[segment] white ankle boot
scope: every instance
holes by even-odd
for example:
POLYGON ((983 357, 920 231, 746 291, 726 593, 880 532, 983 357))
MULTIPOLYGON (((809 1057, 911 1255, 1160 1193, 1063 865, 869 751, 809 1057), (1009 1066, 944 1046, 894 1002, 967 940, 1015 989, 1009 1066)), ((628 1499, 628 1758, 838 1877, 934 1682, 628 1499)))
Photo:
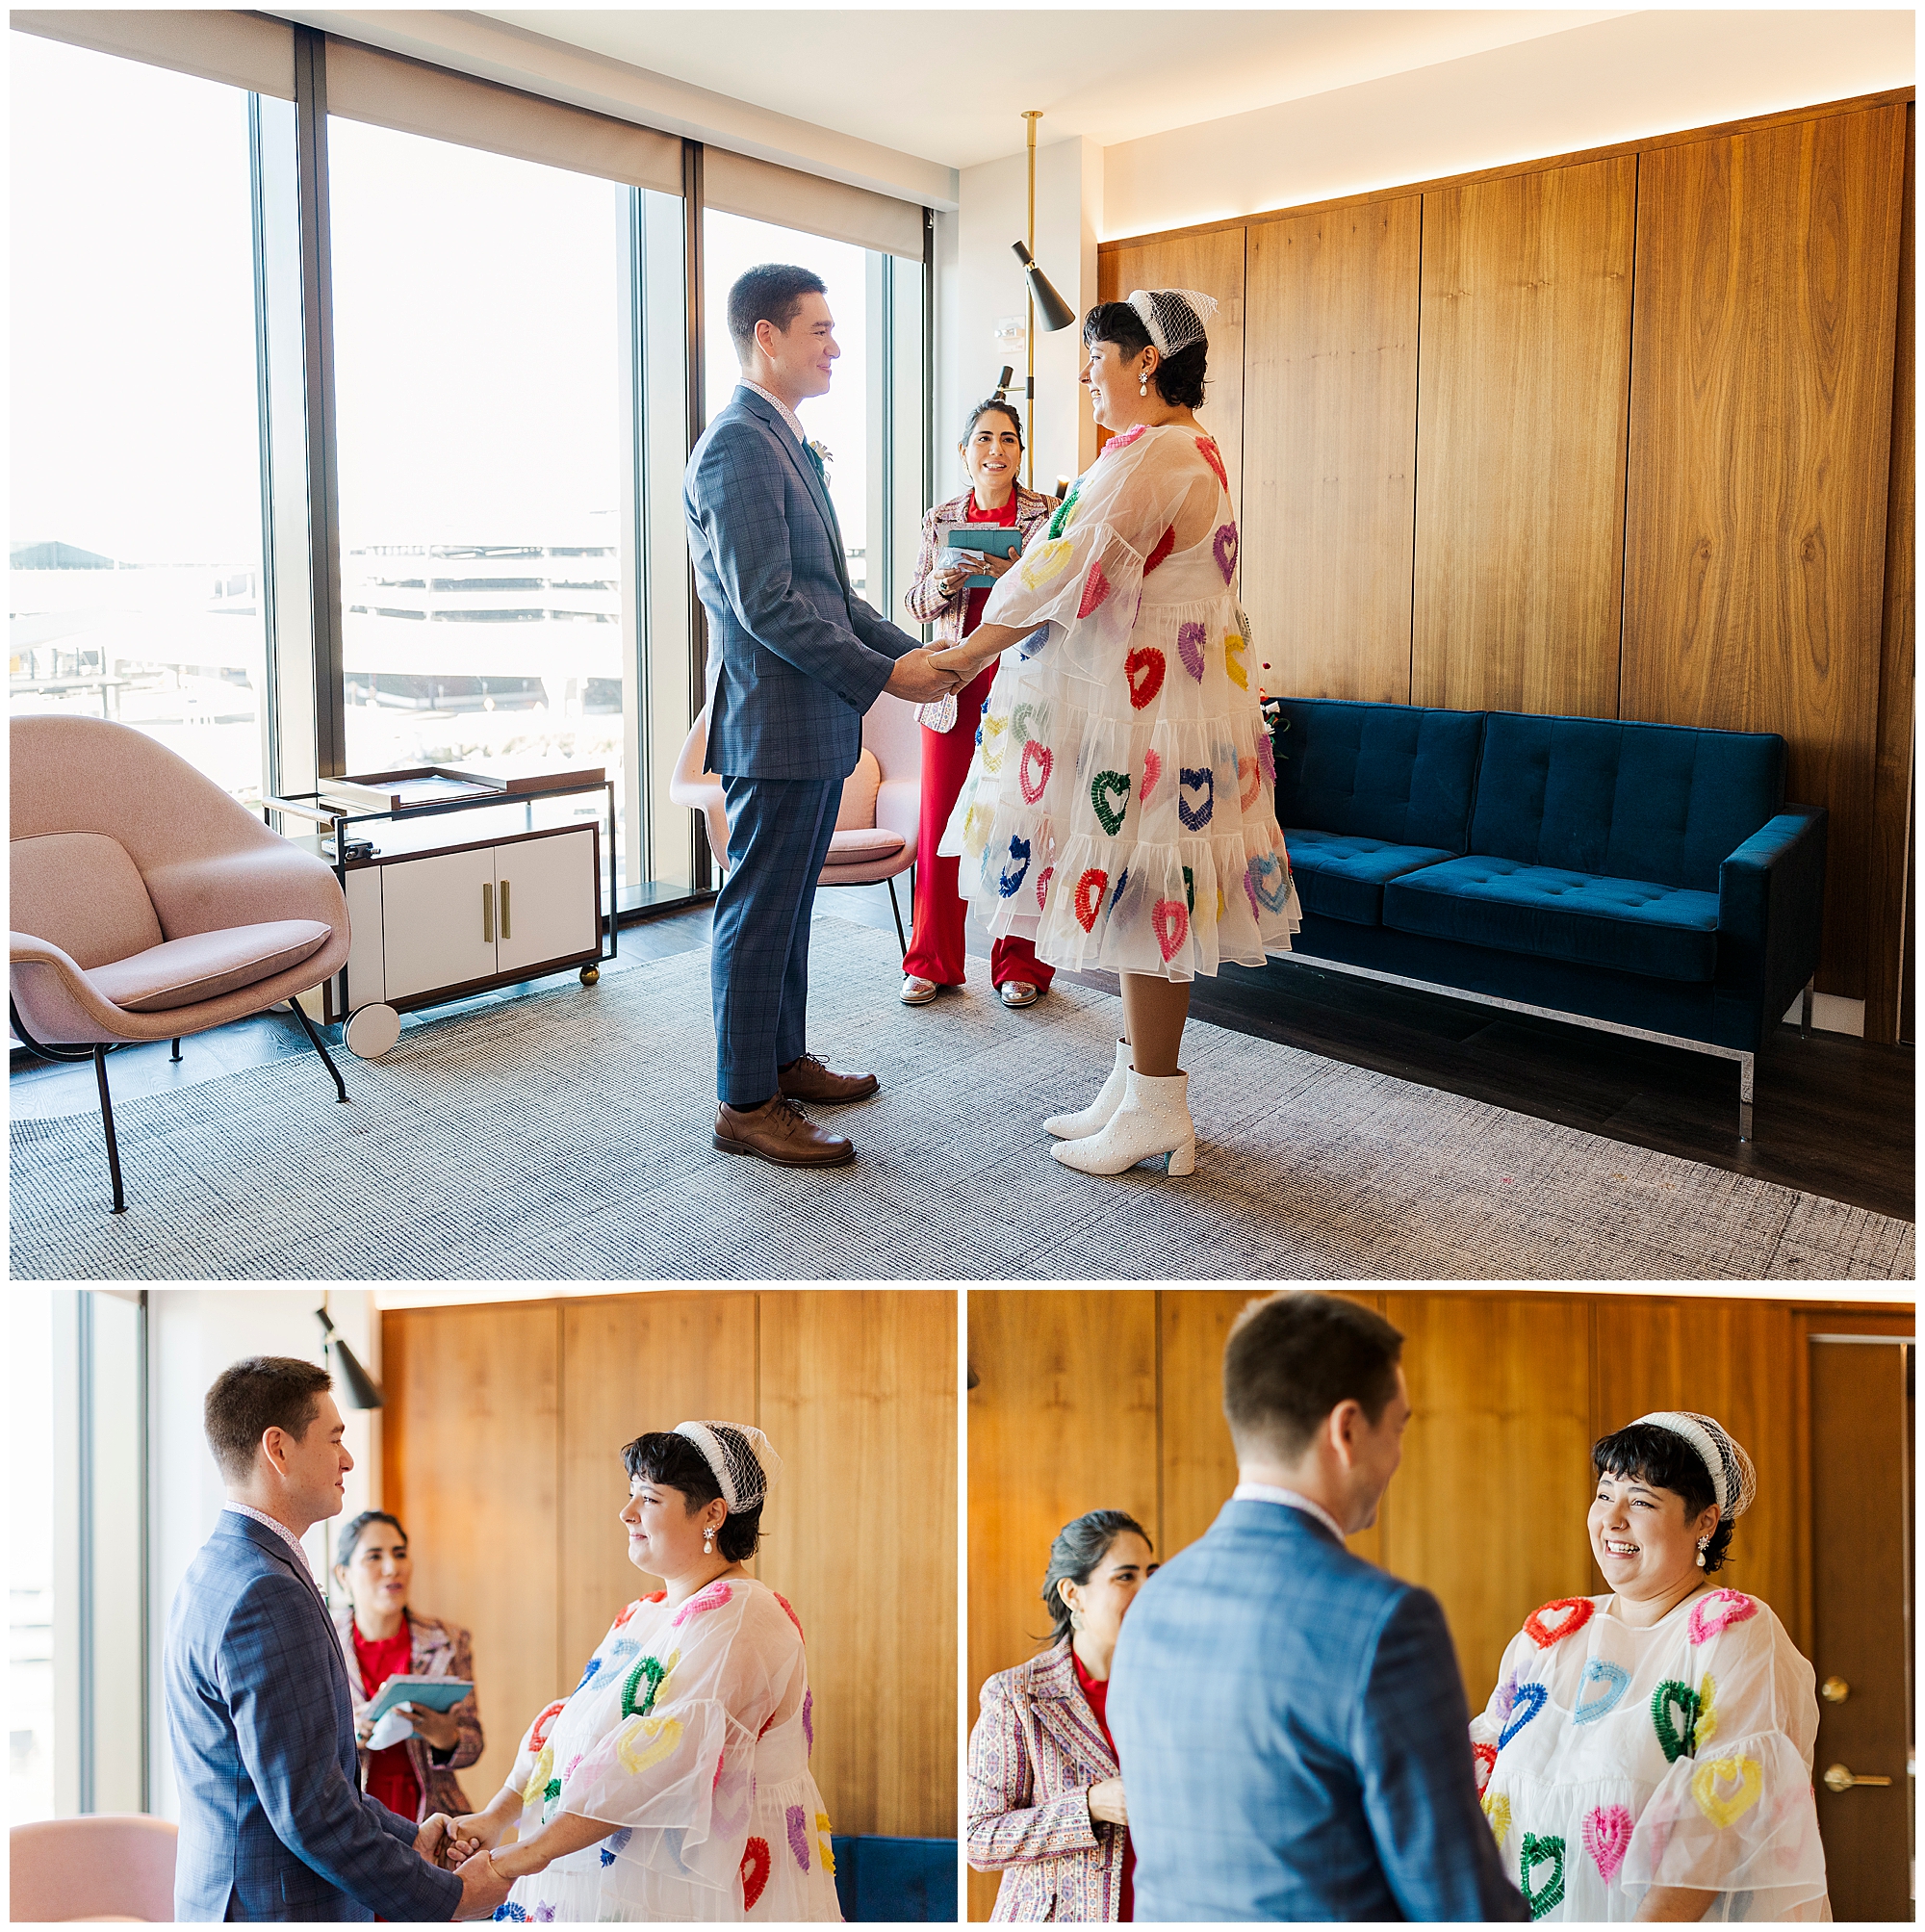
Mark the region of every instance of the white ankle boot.
POLYGON ((1132 1069, 1127 1071, 1123 1102, 1101 1131, 1088 1137, 1062 1142, 1051 1150, 1059 1162, 1090 1173, 1116 1175, 1153 1156, 1164 1156, 1167 1172, 1180 1177, 1194 1173, 1195 1153, 1194 1126, 1187 1105, 1187 1073, 1162 1078, 1143 1076, 1132 1069))
POLYGON ((1080 1112, 1050 1117, 1043 1123, 1048 1134, 1064 1140, 1078 1140, 1096 1134, 1107 1124, 1122 1104, 1131 1065, 1131 1047, 1127 1041, 1118 1040, 1113 1070, 1093 1102, 1080 1112))

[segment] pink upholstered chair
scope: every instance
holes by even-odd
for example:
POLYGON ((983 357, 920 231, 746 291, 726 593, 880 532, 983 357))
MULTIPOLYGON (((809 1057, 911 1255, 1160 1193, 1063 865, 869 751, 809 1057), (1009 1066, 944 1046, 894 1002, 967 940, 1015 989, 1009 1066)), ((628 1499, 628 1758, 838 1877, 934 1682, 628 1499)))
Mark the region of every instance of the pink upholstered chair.
MULTIPOLYGON (((884 693, 863 719, 863 750, 856 771, 844 782, 836 827, 818 885, 824 887, 887 884, 901 949, 906 954, 906 938, 893 880, 906 869, 911 872, 911 894, 913 907, 913 869, 918 840, 921 775, 920 731, 911 705, 884 693)), ((701 814, 718 870, 727 870, 729 831, 720 778, 705 771, 708 713, 706 706, 691 727, 671 780, 670 800, 701 814)))
POLYGON ((174 1915, 173 1897, 177 1826, 151 1816, 104 1814, 14 1825, 10 1831, 11 1916, 14 1921, 109 1920, 170 1923, 174 1915))
POLYGON ((94 1061, 116 1214, 125 1208, 105 1057, 115 1045, 163 1040, 178 1040, 287 1001, 346 1102, 346 1085, 295 996, 320 985, 345 964, 351 940, 345 898, 331 868, 280 837, 185 760, 140 732, 116 723, 75 717, 27 716, 11 721, 11 1009, 13 1033, 25 1047, 45 1059, 94 1061))

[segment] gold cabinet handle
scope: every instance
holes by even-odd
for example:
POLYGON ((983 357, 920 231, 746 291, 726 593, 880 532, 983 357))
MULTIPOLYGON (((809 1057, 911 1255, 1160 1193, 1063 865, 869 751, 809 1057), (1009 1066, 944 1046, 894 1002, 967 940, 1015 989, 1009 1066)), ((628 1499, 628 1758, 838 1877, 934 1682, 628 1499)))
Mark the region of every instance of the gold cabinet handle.
POLYGON ((1856 1787, 1889 1787, 1893 1781, 1887 1776, 1855 1774, 1842 1764, 1834 1764, 1823 1772, 1823 1783, 1833 1793, 1842 1793, 1856 1787))
POLYGON ((481 886, 483 939, 484 942, 493 942, 495 938, 494 923, 494 884, 488 881, 481 886))
POLYGON ((1847 1700, 1851 1687, 1846 1681, 1836 1675, 1827 1676, 1819 1687, 1819 1694, 1828 1703, 1840 1704, 1847 1700))
POLYGON ((500 884, 500 936, 503 940, 511 939, 510 881, 503 879, 500 884))

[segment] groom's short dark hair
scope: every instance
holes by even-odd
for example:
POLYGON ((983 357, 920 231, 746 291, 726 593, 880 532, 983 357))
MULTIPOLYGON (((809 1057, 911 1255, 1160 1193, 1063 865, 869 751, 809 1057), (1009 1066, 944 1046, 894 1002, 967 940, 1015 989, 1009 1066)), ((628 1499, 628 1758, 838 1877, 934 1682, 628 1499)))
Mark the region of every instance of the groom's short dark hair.
POLYGON ((1402 1334, 1379 1315, 1352 1301, 1313 1292, 1280 1294, 1246 1305, 1232 1326, 1223 1359, 1224 1411, 1239 1454, 1258 1448, 1290 1462, 1301 1455, 1329 1414, 1346 1401, 1356 1401, 1373 1427, 1396 1391, 1402 1334))
POLYGON ((332 1388, 331 1377, 321 1366, 299 1358, 256 1356, 244 1358, 222 1371, 209 1389, 204 1405, 204 1428, 211 1451, 224 1478, 231 1481, 244 1481, 253 1468, 256 1451, 268 1427, 278 1427, 297 1440, 303 1437, 319 1412, 319 1397, 332 1388))
POLYGON ((793 264, 764 264, 747 270, 732 286, 728 299, 728 324, 739 356, 745 363, 753 347, 757 323, 766 319, 780 332, 787 332, 807 294, 827 294, 826 283, 817 273, 793 264))

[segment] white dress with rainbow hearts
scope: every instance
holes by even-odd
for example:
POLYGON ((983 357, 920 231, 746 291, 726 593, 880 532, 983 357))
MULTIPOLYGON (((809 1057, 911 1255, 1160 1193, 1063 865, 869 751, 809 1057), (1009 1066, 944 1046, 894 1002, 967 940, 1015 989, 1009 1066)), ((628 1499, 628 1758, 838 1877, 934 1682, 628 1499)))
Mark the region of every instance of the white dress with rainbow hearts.
POLYGON ((1033 633, 1004 655, 984 711, 970 771, 938 850, 962 860, 960 885, 989 936, 1030 937, 1049 964, 1190 978, 1228 961, 1260 966, 1269 953, 1285 951, 1301 921, 1274 802, 1274 759, 1263 720, 1248 626, 1230 589, 1239 544, 1222 462, 1212 440, 1188 425, 1133 428, 1115 437, 990 594, 982 620, 1033 633))
POLYGON ((1613 1612, 1611 1595, 1563 1599, 1535 1610, 1505 1651, 1498 1689, 1470 1727, 1483 1806, 1508 1875, 1520 1888, 1533 1917, 1588 1921, 1630 1919, 1653 1886, 1712 1893, 1705 1919, 1827 1919, 1831 1914, 1810 1774, 1818 1721, 1813 1673, 1767 1605, 1735 1590, 1715 1587, 1686 1599, 1651 1629, 1633 1629, 1613 1612))
POLYGON ((814 1735, 801 1625, 786 1601, 754 1579, 717 1581, 671 1611, 660 1594, 629 1604, 600 1642, 576 1690, 543 1710, 525 1736, 509 1781, 523 1792, 522 1836, 562 1812, 616 1826, 609 1836, 518 1881, 495 1919, 530 1922, 840 1921, 827 1814, 808 1766, 814 1735))

